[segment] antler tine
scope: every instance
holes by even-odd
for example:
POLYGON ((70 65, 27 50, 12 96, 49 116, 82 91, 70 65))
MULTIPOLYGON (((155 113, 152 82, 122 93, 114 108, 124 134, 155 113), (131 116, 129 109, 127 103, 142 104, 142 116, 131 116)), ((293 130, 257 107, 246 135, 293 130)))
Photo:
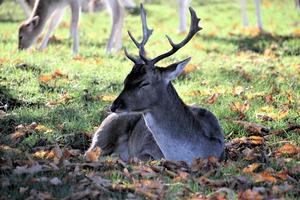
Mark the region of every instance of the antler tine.
POLYGON ((166 35, 167 38, 172 48, 171 50, 163 54, 158 56, 150 61, 154 64, 165 58, 170 56, 175 53, 181 48, 189 42, 196 33, 202 29, 198 24, 199 24, 200 18, 198 18, 194 10, 190 7, 189 9, 191 16, 191 20, 190 29, 188 34, 185 39, 181 42, 177 44, 174 43, 168 35, 166 35))
MULTIPOLYGON (((142 60, 146 63, 148 63, 150 60, 146 58, 145 54, 145 50, 144 47, 147 42, 153 31, 153 29, 149 29, 147 25, 146 12, 143 6, 143 4, 141 4, 141 16, 142 24, 143 38, 141 42, 138 42, 133 36, 129 30, 128 33, 128 34, 135 45, 139 50, 139 55, 142 60)), ((128 52, 125 51, 125 53, 128 58, 134 62, 133 60, 137 61, 136 60, 136 59, 129 55, 128 52)))
POLYGON ((141 17, 142 23, 143 37, 139 51, 139 54, 143 56, 141 57, 144 57, 145 53, 144 47, 152 33, 153 33, 153 29, 149 29, 147 25, 147 23, 146 12, 143 6, 143 4, 141 4, 141 17))
POLYGON ((126 47, 124 50, 126 57, 132 61, 133 63, 138 64, 139 63, 139 59, 138 59, 133 56, 131 56, 128 52, 126 47))

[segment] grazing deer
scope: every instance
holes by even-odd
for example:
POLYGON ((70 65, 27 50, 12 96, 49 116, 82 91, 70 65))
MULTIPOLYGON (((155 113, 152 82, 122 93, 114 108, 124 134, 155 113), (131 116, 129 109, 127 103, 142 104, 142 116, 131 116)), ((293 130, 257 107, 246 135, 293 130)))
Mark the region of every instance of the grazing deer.
MULTIPOLYGON (((73 54, 75 55, 78 53, 79 45, 78 25, 80 13, 80 9, 81 1, 87 1, 85 0, 37 0, 32 13, 28 20, 22 23, 19 29, 19 49, 27 49, 36 41, 38 37, 42 32, 48 19, 52 16, 49 26, 48 30, 39 48, 39 50, 45 49, 52 34, 55 29, 58 25, 64 12, 64 8, 70 4, 72 17, 71 24, 71 36, 73 39, 73 54)), ((125 7, 131 8, 136 6, 132 0, 106 0, 106 4, 111 12, 112 20, 112 24, 110 36, 106 48, 106 50, 109 54, 114 48, 116 51, 122 49, 122 29, 124 21, 125 11, 125 7)), ((179 5, 180 9, 180 28, 179 28, 181 32, 185 31, 186 22, 185 17, 185 11, 189 0, 178 0, 179 5)), ((24 0, 19 0, 21 5, 25 5, 24 0)))
POLYGON ((133 69, 126 78, 124 82, 124 89, 112 104, 111 109, 114 113, 110 115, 104 120, 94 136, 92 144, 87 152, 90 152, 97 147, 101 148, 103 155, 114 153, 118 153, 122 159, 128 160, 133 157, 137 157, 141 159, 155 159, 164 158, 170 160, 182 160, 191 163, 194 158, 206 158, 210 156, 221 157, 224 149, 224 138, 220 126, 216 117, 210 112, 203 108, 188 106, 184 103, 178 95, 171 82, 174 79, 179 75, 190 60, 190 58, 184 60, 173 64, 165 68, 158 67, 156 63, 172 55, 189 42, 196 33, 201 29, 198 24, 200 20, 196 15, 194 10, 190 7, 191 21, 190 29, 186 37, 180 43, 176 44, 167 35, 167 38, 173 49, 153 59, 147 58, 144 47, 153 31, 147 27, 145 10, 141 4, 141 12, 143 35, 143 40, 139 42, 128 32, 130 37, 139 51, 139 57, 130 56, 125 48, 125 55, 134 63, 133 69))
POLYGON ((28 48, 36 41, 38 37, 42 32, 44 28, 46 23, 51 16, 53 17, 50 23, 49 30, 42 42, 40 49, 44 49, 47 44, 51 34, 58 24, 63 13, 65 7, 69 5, 71 8, 71 35, 73 38, 73 55, 78 53, 79 44, 78 25, 80 14, 80 0, 36 0, 34 8, 32 13, 29 19, 22 23, 19 29, 19 46, 18 44, 19 49, 24 49, 28 48))

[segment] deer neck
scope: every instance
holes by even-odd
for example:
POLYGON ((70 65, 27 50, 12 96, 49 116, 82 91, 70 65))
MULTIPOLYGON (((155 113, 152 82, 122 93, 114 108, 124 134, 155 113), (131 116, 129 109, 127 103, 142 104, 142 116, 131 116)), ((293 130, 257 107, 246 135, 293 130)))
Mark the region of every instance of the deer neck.
POLYGON ((194 148, 193 146, 199 139, 198 135, 194 133, 200 131, 201 127, 190 110, 187 105, 185 105, 178 95, 173 86, 170 83, 167 88, 167 91, 163 92, 160 103, 148 112, 143 115, 146 124, 152 133, 155 140, 164 155, 166 159, 176 160, 177 157, 175 157, 174 151, 179 150, 182 146, 181 153, 190 154, 189 150, 190 152, 194 148), (184 146, 181 144, 186 144, 189 146, 184 146))

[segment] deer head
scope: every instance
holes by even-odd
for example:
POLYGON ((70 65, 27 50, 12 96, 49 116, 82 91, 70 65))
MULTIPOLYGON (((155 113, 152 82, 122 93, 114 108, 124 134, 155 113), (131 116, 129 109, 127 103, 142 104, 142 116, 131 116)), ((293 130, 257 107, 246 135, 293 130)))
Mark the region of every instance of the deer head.
POLYGON ((26 49, 30 47, 35 40, 37 35, 36 27, 37 28, 39 24, 39 16, 34 16, 34 17, 22 23, 19 29, 18 48, 21 49, 26 49))
POLYGON ((139 56, 137 57, 130 55, 125 48, 125 54, 134 64, 132 71, 129 73, 124 82, 124 89, 111 106, 111 112, 133 112, 144 113, 150 110, 155 106, 159 105, 164 94, 170 93, 169 89, 171 85, 170 81, 174 79, 179 75, 190 60, 190 57, 184 60, 170 65, 164 68, 156 66, 159 61, 170 56, 176 52, 182 47, 189 42, 196 33, 202 29, 198 25, 200 20, 196 15, 195 11, 191 8, 189 8, 191 16, 191 21, 189 33, 180 43, 176 44, 172 41, 170 37, 166 36, 172 48, 171 50, 152 59, 148 58, 145 53, 145 45, 154 30, 148 29, 146 18, 146 13, 141 3, 141 16, 142 22, 143 38, 141 42, 138 42, 128 30, 129 35, 135 45, 139 50, 139 56))

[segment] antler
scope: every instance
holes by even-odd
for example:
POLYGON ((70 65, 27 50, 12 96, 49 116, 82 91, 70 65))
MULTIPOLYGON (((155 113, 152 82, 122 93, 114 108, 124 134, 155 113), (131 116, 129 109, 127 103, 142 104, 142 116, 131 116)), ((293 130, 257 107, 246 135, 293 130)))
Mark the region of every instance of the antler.
POLYGON ((148 59, 145 54, 145 50, 144 47, 147 42, 153 31, 153 30, 148 28, 147 26, 146 13, 144 9, 143 4, 141 4, 141 16, 142 22, 143 38, 141 42, 139 43, 133 36, 129 30, 128 33, 131 39, 139 50, 139 55, 140 59, 137 58, 128 54, 127 50, 125 48, 125 55, 132 61, 136 64, 140 63, 141 62, 140 58, 145 63, 149 65, 154 66, 154 64, 165 58, 170 56, 175 53, 181 48, 189 42, 196 33, 202 29, 199 25, 200 18, 198 18, 194 10, 190 7, 189 9, 191 16, 191 20, 190 29, 188 34, 184 40, 177 44, 174 43, 171 38, 167 35, 166 36, 172 48, 171 50, 161 55, 160 55, 153 59, 148 59))
MULTIPOLYGON (((150 62, 150 60, 146 58, 145 51, 144 47, 147 42, 153 31, 153 29, 149 29, 147 25, 146 12, 143 6, 143 4, 140 5, 141 9, 141 15, 142 23, 143 37, 142 41, 139 43, 133 36, 129 30, 128 33, 131 39, 139 50, 139 57, 146 63, 150 62)), ((131 60, 135 63, 138 63, 139 61, 138 59, 128 54, 127 50, 125 48, 125 55, 131 60)))
POLYGON ((181 48, 189 42, 196 33, 202 29, 198 24, 200 20, 200 18, 198 18, 194 10, 190 7, 189 9, 191 16, 191 20, 190 29, 188 34, 185 39, 181 42, 177 44, 174 43, 168 35, 166 35, 167 38, 172 48, 171 50, 163 54, 158 56, 150 61, 153 65, 163 59, 170 56, 175 53, 181 48))

